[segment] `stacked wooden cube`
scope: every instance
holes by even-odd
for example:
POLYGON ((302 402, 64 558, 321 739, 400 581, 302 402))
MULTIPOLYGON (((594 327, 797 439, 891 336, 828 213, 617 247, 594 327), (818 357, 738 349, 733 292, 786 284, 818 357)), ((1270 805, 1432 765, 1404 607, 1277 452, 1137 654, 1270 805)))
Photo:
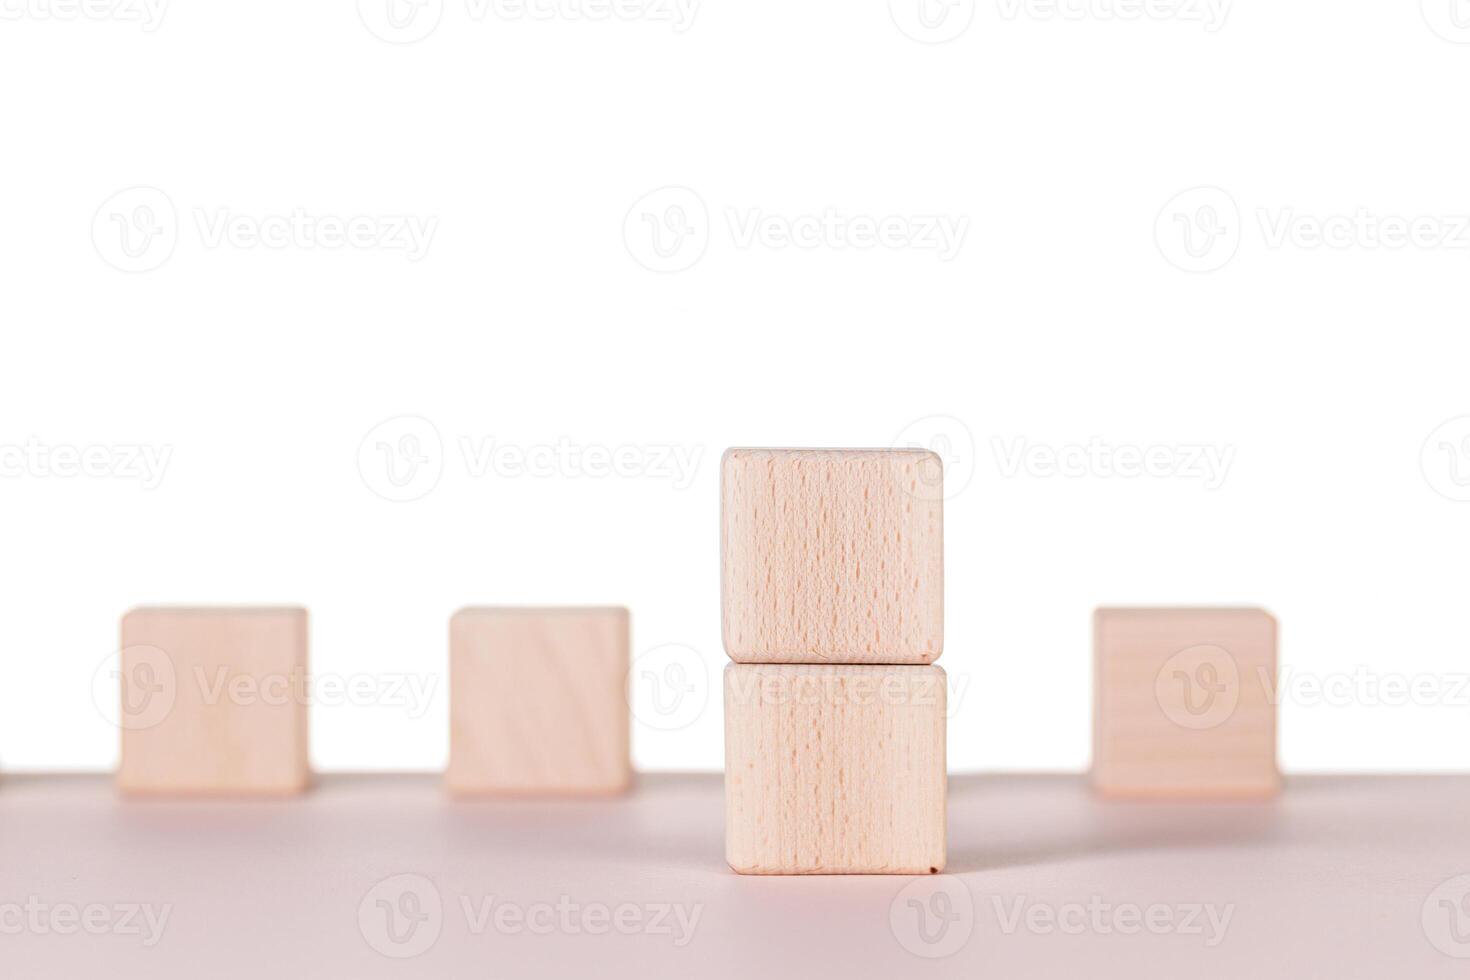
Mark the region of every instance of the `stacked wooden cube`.
POLYGON ((738 872, 756 874, 857 873, 937 873, 945 864, 946 740, 945 672, 932 664, 941 652, 943 630, 942 463, 925 450, 731 449, 721 463, 723 645, 733 662, 725 671, 727 862, 738 872))

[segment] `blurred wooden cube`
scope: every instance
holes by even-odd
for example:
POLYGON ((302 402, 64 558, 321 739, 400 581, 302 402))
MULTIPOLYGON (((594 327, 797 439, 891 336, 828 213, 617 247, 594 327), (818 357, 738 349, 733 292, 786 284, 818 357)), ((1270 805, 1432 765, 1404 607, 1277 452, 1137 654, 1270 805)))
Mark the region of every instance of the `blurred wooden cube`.
POLYGON ((217 795, 284 795, 302 792, 310 783, 307 716, 307 612, 302 608, 139 608, 124 616, 121 628, 121 760, 116 780, 123 791, 136 794, 217 795))
POLYGON ((811 665, 730 665, 725 670, 727 861, 735 871, 746 874, 935 873, 944 868, 946 845, 946 686, 944 670, 933 666, 811 665))
POLYGON ((722 464, 722 595, 724 647, 732 660, 742 663, 832 663, 929 664, 941 654, 943 636, 942 462, 936 454, 923 450, 758 449, 736 448, 726 451, 722 464))
POLYGON ((1109 608, 1095 613, 1095 688, 1093 784, 1104 796, 1132 798, 1259 798, 1279 792, 1280 776, 1276 761, 1276 688, 1277 623, 1267 611, 1253 608, 1109 608))
POLYGON ((459 611, 451 620, 451 748, 446 783, 452 793, 526 795, 609 794, 625 790, 631 784, 630 713, 626 692, 629 663, 629 613, 623 608, 470 608, 459 611))

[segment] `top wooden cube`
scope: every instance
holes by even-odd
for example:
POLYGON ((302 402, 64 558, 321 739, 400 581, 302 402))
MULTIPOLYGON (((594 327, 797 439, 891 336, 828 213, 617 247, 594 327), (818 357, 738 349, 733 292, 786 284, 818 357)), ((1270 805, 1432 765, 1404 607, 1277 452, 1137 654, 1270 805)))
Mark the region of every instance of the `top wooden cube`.
POLYGON ((722 594, 724 647, 733 661, 745 663, 926 664, 940 656, 943 635, 942 462, 933 452, 914 449, 855 450, 732 448, 722 462, 722 594))

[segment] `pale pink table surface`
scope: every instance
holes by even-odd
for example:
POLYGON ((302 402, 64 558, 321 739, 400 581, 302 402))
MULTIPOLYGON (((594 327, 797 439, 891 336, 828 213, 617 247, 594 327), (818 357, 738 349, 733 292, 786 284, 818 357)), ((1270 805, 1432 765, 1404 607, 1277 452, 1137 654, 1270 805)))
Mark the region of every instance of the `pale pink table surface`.
POLYGON ((1451 907, 1470 886, 1444 881, 1470 873, 1470 776, 1309 776, 1289 778, 1284 796, 1272 804, 1129 804, 1100 802, 1077 776, 952 776, 949 811, 949 877, 740 877, 722 859, 722 778, 716 774, 642 776, 632 795, 609 801, 455 802, 444 796, 438 777, 415 775, 329 775, 303 799, 262 803, 126 801, 103 776, 7 776, 0 780, 0 976, 7 978, 186 977, 366 978, 385 977, 563 978, 586 977, 958 977, 1425 978, 1470 976, 1470 927, 1470 905, 1451 907), (428 943, 414 958, 391 958, 368 939, 385 914, 377 898, 402 902, 395 882, 369 896, 376 883, 402 873, 439 896, 440 911, 429 919, 425 905, 390 905, 421 916, 395 935, 428 943), (483 925, 470 913, 489 897, 525 909, 542 902, 571 908, 573 928, 541 917, 548 934, 483 925), (109 906, 106 935, 41 933, 15 909, 43 904, 48 929, 59 907, 109 906), (1166 905, 1174 919, 1165 934, 1123 934, 1108 925, 1118 906, 1166 905), (126 931, 118 905, 171 909, 156 943, 126 931), (577 916, 626 904, 630 934, 588 935, 577 916), (1183 924, 1194 905, 1231 911, 1224 933, 1190 933, 1183 924), (1018 904, 1043 909, 1036 929, 1010 919, 1018 904), (1089 904, 1106 908, 1101 927, 1074 917, 1089 904), (1068 932, 1045 927, 1046 908, 1071 917, 1068 932), (682 931, 673 911, 656 923, 659 907, 699 916, 682 931), (968 911, 955 904, 956 889, 970 897, 968 911))

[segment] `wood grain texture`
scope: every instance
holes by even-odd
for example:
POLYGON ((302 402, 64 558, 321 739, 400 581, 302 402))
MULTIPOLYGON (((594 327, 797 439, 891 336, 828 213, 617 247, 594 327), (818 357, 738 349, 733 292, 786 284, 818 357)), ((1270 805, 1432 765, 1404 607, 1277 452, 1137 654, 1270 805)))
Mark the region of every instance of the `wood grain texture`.
POLYGON ((1276 620, 1264 610, 1251 608, 1182 609, 1113 609, 1099 609, 1095 615, 1095 688, 1093 786, 1104 795, 1128 798, 1262 798, 1279 792, 1280 776, 1276 761, 1276 620))
POLYGON ((445 785, 455 794, 604 794, 624 791, 631 783, 629 706, 626 697, 626 678, 629 667, 629 613, 623 608, 540 609, 472 608, 459 611, 451 620, 451 752, 445 785))
POLYGON ((725 670, 726 778, 726 858, 733 870, 744 874, 931 873, 944 868, 946 845, 946 690, 944 670, 931 666, 811 665, 730 665, 725 670))
POLYGON ((308 743, 307 612, 298 608, 141 608, 126 614, 121 624, 121 759, 116 781, 123 791, 134 794, 213 795, 285 795, 303 792, 310 782, 308 743))
POLYGON ((818 450, 731 448, 722 461, 722 602, 724 647, 732 660, 743 663, 828 663, 929 664, 941 654, 943 637, 942 463, 937 455, 924 450, 818 450))

